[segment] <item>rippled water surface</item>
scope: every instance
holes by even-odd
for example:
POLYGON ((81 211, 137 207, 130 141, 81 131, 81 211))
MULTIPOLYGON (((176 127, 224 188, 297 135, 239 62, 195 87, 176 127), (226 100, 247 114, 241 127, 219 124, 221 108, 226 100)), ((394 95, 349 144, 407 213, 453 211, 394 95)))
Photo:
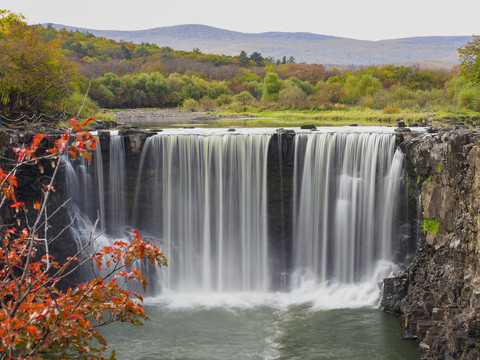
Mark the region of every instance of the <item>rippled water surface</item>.
POLYGON ((104 329, 107 341, 116 351, 118 359, 290 359, 399 359, 418 359, 417 343, 401 339, 401 331, 396 318, 375 308, 333 309, 321 309, 310 303, 286 305, 282 299, 249 298, 206 297, 202 299, 181 296, 176 299, 167 297, 148 302, 145 308, 152 321, 141 327, 128 325, 115 325, 104 329))

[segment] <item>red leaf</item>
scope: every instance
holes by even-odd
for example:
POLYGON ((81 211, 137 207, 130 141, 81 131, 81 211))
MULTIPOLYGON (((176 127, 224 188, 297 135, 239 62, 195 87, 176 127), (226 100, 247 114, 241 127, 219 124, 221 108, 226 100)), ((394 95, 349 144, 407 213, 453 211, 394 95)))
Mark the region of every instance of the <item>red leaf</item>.
POLYGON ((71 120, 70 119, 70 123, 72 126, 76 131, 80 130, 80 127, 77 120, 75 118, 71 120))
POLYGON ((15 202, 15 203, 10 206, 10 207, 15 208, 19 208, 21 206, 25 206, 25 203, 21 202, 15 202))
POLYGON ((87 152, 80 152, 80 155, 86 159, 87 159, 90 164, 91 161, 91 154, 87 152))
POLYGON ((77 153, 71 150, 69 151, 68 151, 71 156, 75 159, 77 158, 77 153))
POLYGON ((134 290, 133 292, 134 296, 136 296, 139 300, 143 302, 144 301, 142 296, 136 292, 134 290))
POLYGON ((95 120, 95 117, 91 117, 82 124, 83 127, 87 126, 88 124, 95 120))

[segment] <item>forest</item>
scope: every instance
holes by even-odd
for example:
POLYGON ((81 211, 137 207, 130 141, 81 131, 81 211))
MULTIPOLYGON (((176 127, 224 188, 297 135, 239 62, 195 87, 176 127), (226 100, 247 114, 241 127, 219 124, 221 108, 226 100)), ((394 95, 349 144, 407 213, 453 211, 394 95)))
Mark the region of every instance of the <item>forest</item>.
POLYGON ((448 116, 475 117, 480 110, 479 62, 478 57, 480 41, 478 37, 459 50, 460 65, 449 69, 430 69, 417 66, 385 65, 351 68, 326 67, 320 64, 295 63, 295 58, 287 53, 282 59, 268 58, 257 52, 249 54, 242 50, 237 56, 203 53, 197 48, 190 51, 180 51, 147 43, 119 42, 85 33, 56 30, 51 26, 28 25, 22 16, 6 10, 0 10, 0 102, 4 116, 38 113, 74 115, 84 101, 84 94, 88 93, 81 117, 93 116, 100 109, 180 107, 187 111, 201 110, 226 114, 251 114, 268 111, 326 112, 332 110, 373 110, 380 114, 417 113, 444 113, 448 116))

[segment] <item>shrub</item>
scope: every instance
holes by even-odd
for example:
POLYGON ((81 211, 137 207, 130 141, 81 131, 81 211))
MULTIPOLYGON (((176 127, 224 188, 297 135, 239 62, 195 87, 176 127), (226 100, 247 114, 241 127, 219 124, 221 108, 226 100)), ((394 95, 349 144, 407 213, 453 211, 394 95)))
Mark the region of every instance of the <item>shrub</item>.
POLYGON ((343 85, 340 83, 321 83, 317 84, 317 90, 315 94, 311 99, 315 106, 319 106, 327 104, 338 103, 342 102, 346 95, 343 85))
POLYGON ((415 92, 409 89, 404 86, 398 86, 393 89, 393 96, 396 101, 415 100, 415 92))
POLYGON ((445 88, 447 89, 447 97, 455 102, 458 100, 458 95, 460 91, 461 91, 465 84, 465 78, 462 76, 455 76, 449 81, 445 84, 445 88))
POLYGON ((228 95, 224 94, 221 94, 216 100, 216 102, 217 106, 221 106, 231 104, 232 102, 232 97, 228 95))
POLYGON ((303 91, 309 96, 314 94, 315 91, 312 85, 307 81, 302 81, 295 77, 291 77, 293 78, 290 78, 286 81, 285 82, 287 86, 294 86, 299 88, 303 91))
POLYGON ((65 109, 70 112, 76 117, 78 111, 82 110, 80 113, 79 118, 90 118, 98 111, 99 107, 97 103, 88 97, 86 99, 85 96, 79 92, 74 92, 70 97, 63 102, 65 109))
POLYGON ((289 86, 279 92, 278 97, 278 101, 281 105, 285 105, 300 108, 306 106, 307 96, 303 90, 296 86, 289 86))
POLYGON ((199 105, 203 111, 211 111, 215 110, 216 106, 216 101, 208 97, 202 97, 204 98, 200 99, 199 105))
POLYGON ((395 102, 391 91, 388 91, 384 89, 379 90, 379 91, 372 95, 376 109, 383 109, 387 107, 389 105, 394 103, 395 102))
POLYGON ((478 91, 477 94, 477 96, 473 99, 472 104, 472 109, 475 111, 480 112, 480 91, 478 91))
POLYGON ((234 96, 233 99, 237 102, 243 104, 241 105, 245 105, 253 103, 255 100, 255 99, 251 94, 250 92, 246 91, 242 91, 242 92, 234 96))
POLYGON ((241 113, 245 111, 246 109, 246 107, 236 102, 232 102, 228 107, 229 110, 236 113, 241 113))
POLYGON ((198 111, 199 107, 199 103, 194 99, 190 98, 186 99, 185 99, 183 103, 182 108, 184 111, 189 112, 198 111))
POLYGON ((400 109, 397 107, 393 105, 388 105, 383 109, 383 113, 386 114, 393 114, 400 113, 400 109))
POLYGON ((413 109, 417 109, 418 107, 418 106, 417 102, 413 99, 403 99, 405 100, 400 100, 395 102, 394 105, 402 109, 406 109, 410 108, 413 109))
POLYGON ((438 231, 440 226, 440 222, 438 218, 433 218, 435 219, 424 219, 423 224, 423 228, 426 233, 433 235, 437 234, 438 231))
POLYGON ((375 101, 373 97, 374 96, 368 95, 363 97, 362 97, 360 101, 359 100, 360 105, 365 106, 363 107, 371 108, 371 109, 375 108, 375 101))
POLYGON ((429 90, 419 90, 415 92, 415 98, 418 105, 422 108, 432 108, 444 106, 448 105, 448 100, 446 91, 438 89, 433 89, 429 90))
POLYGON ((479 102, 480 104, 480 88, 473 86, 464 86, 458 95, 458 106, 472 110, 480 111, 479 102))

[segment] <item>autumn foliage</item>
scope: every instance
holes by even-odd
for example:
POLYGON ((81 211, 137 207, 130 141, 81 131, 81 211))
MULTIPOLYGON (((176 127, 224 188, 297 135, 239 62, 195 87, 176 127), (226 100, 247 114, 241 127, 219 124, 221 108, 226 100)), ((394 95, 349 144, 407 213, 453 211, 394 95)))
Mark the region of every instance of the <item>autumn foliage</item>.
MULTIPOLYGON (((98 331, 98 327, 114 322, 127 322, 140 325, 142 320, 148 319, 141 305, 143 300, 140 294, 126 290, 125 283, 134 280, 139 281, 145 289, 146 279, 135 266, 140 262, 147 261, 153 266, 166 266, 166 258, 156 245, 145 242, 137 231, 133 230, 131 241, 119 241, 92 253, 87 251, 95 239, 94 228, 88 244, 62 262, 57 262, 50 252, 53 241, 61 241, 61 237, 49 237, 48 224, 54 214, 47 212, 49 197, 55 190, 53 185, 62 156, 83 157, 90 161, 90 152, 96 149, 97 139, 84 129, 93 118, 83 123, 71 120, 71 127, 48 148, 44 149, 45 136, 41 134, 35 136, 31 145, 14 149, 17 157, 15 164, 7 172, 0 168, 1 194, 0 208, 3 214, 8 207, 12 210, 12 222, 22 227, 6 224, 1 219, 0 270, 0 359, 29 359, 60 358, 101 359, 108 347, 105 341, 98 331), (18 170, 25 166, 41 166, 40 160, 50 160, 54 169, 49 182, 43 186, 42 200, 31 204, 34 214, 28 214, 26 203, 17 201, 16 191, 18 170), (80 267, 89 263, 93 264, 103 275, 64 290, 58 285, 80 267)), ((109 358, 116 358, 113 350, 109 358)))

